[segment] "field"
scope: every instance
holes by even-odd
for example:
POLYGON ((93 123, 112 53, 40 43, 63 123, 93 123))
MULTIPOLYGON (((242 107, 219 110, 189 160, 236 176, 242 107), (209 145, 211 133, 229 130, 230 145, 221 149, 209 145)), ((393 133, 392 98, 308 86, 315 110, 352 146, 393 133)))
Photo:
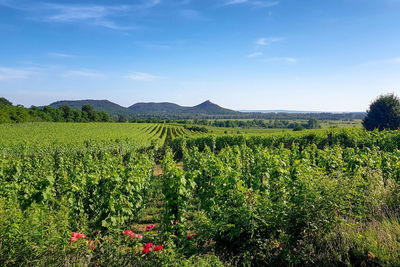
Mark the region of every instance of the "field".
POLYGON ((192 131, 179 124, 58 123, 0 124, 0 265, 5 266, 226 266, 234 265, 241 266, 400 266, 400 131, 367 132, 358 127, 312 130, 297 132, 277 130, 208 128, 208 133, 192 131))

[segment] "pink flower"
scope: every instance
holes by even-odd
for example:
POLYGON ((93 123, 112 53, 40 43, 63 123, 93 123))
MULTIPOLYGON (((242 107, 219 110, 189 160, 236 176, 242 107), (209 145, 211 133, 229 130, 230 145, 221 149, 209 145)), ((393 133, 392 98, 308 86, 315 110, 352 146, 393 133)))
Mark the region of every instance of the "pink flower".
POLYGON ((146 227, 146 231, 149 231, 155 227, 154 225, 149 225, 146 227))
POLYGON ((193 239, 194 239, 194 236, 190 235, 188 235, 187 238, 188 240, 193 239))
POLYGON ((139 234, 138 234, 133 237, 131 238, 135 238, 138 239, 143 238, 143 236, 139 234))
POLYGON ((159 246, 154 247, 154 251, 159 251, 163 249, 163 245, 159 245, 159 246))
POLYGON ((142 250, 142 254, 146 254, 146 253, 150 252, 149 248, 145 248, 142 250))
POLYGON ((148 249, 153 246, 153 243, 148 243, 144 245, 144 248, 148 248, 148 249))

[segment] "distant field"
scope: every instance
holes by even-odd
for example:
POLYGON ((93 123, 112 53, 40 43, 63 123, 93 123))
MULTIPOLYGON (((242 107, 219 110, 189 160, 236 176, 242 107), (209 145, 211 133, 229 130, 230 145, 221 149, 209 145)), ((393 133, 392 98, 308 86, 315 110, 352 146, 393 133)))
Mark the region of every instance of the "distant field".
MULTIPOLYGON (((141 147, 150 145, 152 143, 162 145, 166 139, 173 139, 177 137, 199 137, 207 135, 243 135, 248 136, 261 135, 268 135, 274 133, 290 132, 293 130, 287 129, 256 129, 226 128, 207 126, 200 126, 208 129, 208 133, 197 132, 186 129, 180 124, 133 123, 55 123, 47 122, 45 123, 7 124, 0 125, 0 145, 4 146, 20 144, 20 145, 27 144, 37 146, 43 146, 56 144, 65 145, 81 146, 90 141, 106 143, 125 143, 134 146, 141 147)), ((323 129, 331 127, 359 126, 360 123, 353 124, 338 123, 329 122, 323 124, 323 129)))
POLYGON ((78 146, 83 145, 88 141, 102 142, 107 143, 127 143, 137 146, 145 146, 149 145, 153 142, 162 144, 168 135, 172 138, 183 136, 191 136, 195 134, 178 125, 150 124, 143 123, 139 124, 133 123, 27 123, 25 124, 8 124, 0 125, 0 145, 4 146, 18 144, 22 145, 28 143, 31 145, 43 146, 57 144, 78 146))

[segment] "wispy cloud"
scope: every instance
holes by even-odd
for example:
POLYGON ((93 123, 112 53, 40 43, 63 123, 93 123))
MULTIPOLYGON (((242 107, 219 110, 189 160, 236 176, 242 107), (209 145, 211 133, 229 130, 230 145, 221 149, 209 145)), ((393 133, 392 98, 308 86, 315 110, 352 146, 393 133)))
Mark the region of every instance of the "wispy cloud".
POLYGON ((56 23, 77 23, 97 26, 115 30, 129 30, 136 29, 138 26, 125 25, 121 25, 121 23, 117 23, 117 18, 123 17, 135 12, 152 8, 160 4, 162 0, 144 0, 140 3, 135 5, 111 5, 89 4, 58 4, 46 2, 38 2, 20 1, 0 0, 0 6, 14 9, 29 13, 29 18, 38 21, 56 23))
POLYGON ((103 27, 116 30, 128 30, 132 28, 128 26, 123 26, 118 24, 111 19, 123 15, 131 9, 131 7, 126 5, 111 6, 99 5, 82 5, 60 4, 42 4, 41 8, 47 13, 43 16, 41 20, 49 22, 66 23, 72 23, 76 22, 89 24, 103 27))
POLYGON ((74 55, 62 53, 53 52, 49 52, 45 54, 49 57, 56 58, 66 58, 64 59, 71 58, 75 58, 76 56, 74 55))
POLYGON ((143 7, 147 8, 151 8, 156 6, 160 4, 161 2, 161 0, 145 0, 143 4, 143 7))
POLYGON ((259 57, 263 55, 263 53, 261 52, 257 52, 249 54, 245 57, 252 58, 259 57))
POLYGON ((101 73, 100 73, 90 70, 82 69, 84 70, 72 70, 64 72, 61 76, 65 78, 75 77, 90 78, 100 78, 105 77, 105 75, 101 73))
POLYGON ((17 79, 24 79, 28 78, 36 72, 30 70, 24 69, 14 68, 4 67, 0 67, 0 81, 10 80, 17 79))
POLYGON ((261 38, 256 41, 256 44, 260 46, 267 46, 273 43, 281 42, 283 39, 284 38, 276 37, 271 37, 269 38, 261 38))
POLYGON ((273 7, 279 5, 279 2, 277 1, 252 1, 251 3, 253 6, 260 7, 268 8, 269 7, 273 7))
POLYGON ((297 63, 298 61, 298 59, 291 57, 274 57, 272 58, 268 58, 263 60, 266 62, 277 62, 290 63, 294 64, 292 63, 297 63))
POLYGON ((230 0, 226 2, 225 1, 225 5, 233 5, 245 3, 250 2, 247 0, 230 0))
POLYGON ((135 72, 131 74, 126 76, 125 77, 131 80, 138 81, 143 81, 147 82, 156 80, 160 78, 161 77, 157 76, 147 73, 139 72, 135 72))
POLYGON ((246 4, 251 5, 255 7, 266 8, 275 6, 279 5, 279 1, 268 1, 250 0, 228 0, 222 5, 227 6, 229 6, 241 4, 246 4))

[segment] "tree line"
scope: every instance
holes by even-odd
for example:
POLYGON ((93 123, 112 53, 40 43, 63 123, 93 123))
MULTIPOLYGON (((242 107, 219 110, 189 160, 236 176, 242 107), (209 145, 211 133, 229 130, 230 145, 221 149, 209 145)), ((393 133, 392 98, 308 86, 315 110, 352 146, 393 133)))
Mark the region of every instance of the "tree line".
POLYGON ((32 106, 31 108, 27 108, 21 105, 14 106, 10 101, 2 97, 0 99, 0 123, 12 123, 35 122, 107 122, 111 121, 109 114, 104 111, 95 111, 92 105, 83 105, 81 110, 74 110, 65 105, 58 108, 55 108, 50 106, 40 107, 32 106))

